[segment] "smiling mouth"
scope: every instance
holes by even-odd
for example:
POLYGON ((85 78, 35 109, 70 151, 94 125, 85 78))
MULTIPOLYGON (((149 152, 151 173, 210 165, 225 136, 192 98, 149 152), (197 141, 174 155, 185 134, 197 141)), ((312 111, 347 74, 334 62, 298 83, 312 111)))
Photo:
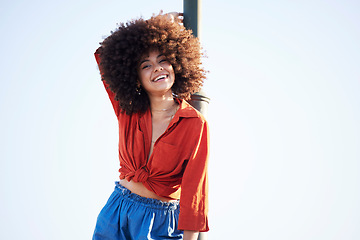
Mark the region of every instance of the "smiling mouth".
POLYGON ((155 82, 166 79, 166 78, 169 76, 164 74, 162 75, 161 75, 157 77, 152 81, 155 82))

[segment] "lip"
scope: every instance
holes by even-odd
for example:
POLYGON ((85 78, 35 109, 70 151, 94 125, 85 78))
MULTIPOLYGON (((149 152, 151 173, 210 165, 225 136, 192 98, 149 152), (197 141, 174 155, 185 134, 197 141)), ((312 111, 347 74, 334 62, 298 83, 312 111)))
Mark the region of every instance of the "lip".
POLYGON ((170 76, 167 74, 160 74, 158 75, 150 81, 154 82, 157 82, 165 80, 170 76))

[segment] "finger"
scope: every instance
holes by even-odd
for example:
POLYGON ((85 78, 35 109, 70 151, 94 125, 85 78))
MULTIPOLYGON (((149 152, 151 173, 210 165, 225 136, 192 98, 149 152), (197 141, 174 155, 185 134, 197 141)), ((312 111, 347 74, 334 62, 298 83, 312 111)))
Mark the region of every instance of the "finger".
POLYGON ((175 21, 175 19, 181 23, 183 23, 183 13, 175 12, 170 12, 166 14, 168 16, 169 20, 174 21, 175 21))

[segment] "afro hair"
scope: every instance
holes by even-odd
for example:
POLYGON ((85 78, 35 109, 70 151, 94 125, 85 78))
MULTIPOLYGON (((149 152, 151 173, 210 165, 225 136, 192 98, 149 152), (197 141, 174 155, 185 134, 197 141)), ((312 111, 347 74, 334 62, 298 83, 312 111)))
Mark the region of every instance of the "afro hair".
POLYGON ((172 65, 175 73, 175 82, 172 88, 173 94, 178 98, 189 100, 192 94, 199 91, 206 76, 206 71, 203 69, 201 59, 202 55, 200 44, 197 38, 193 36, 192 31, 185 29, 179 18, 171 19, 167 14, 159 14, 147 20, 141 18, 127 22, 126 24, 121 23, 117 29, 101 43, 97 51, 100 58, 100 68, 102 80, 106 82, 111 91, 115 93, 115 99, 119 101, 120 108, 128 114, 140 112, 145 112, 149 106, 149 99, 143 88, 142 94, 138 94, 138 72, 139 62, 142 56, 151 50, 156 49, 160 51, 172 65))

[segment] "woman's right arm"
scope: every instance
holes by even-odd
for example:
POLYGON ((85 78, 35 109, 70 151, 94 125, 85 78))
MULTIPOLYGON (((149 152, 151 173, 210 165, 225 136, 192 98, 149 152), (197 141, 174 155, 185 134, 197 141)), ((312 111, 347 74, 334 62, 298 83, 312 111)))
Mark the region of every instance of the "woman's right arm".
MULTIPOLYGON (((103 83, 105 88, 107 92, 111 102, 114 110, 117 117, 119 116, 120 108, 119 102, 116 100, 115 99, 115 93, 111 91, 108 84, 103 79, 103 83)), ((98 65, 101 76, 102 74, 102 72, 100 64, 101 61, 100 56, 99 49, 97 49, 95 53, 94 53, 96 61, 98 65)))

